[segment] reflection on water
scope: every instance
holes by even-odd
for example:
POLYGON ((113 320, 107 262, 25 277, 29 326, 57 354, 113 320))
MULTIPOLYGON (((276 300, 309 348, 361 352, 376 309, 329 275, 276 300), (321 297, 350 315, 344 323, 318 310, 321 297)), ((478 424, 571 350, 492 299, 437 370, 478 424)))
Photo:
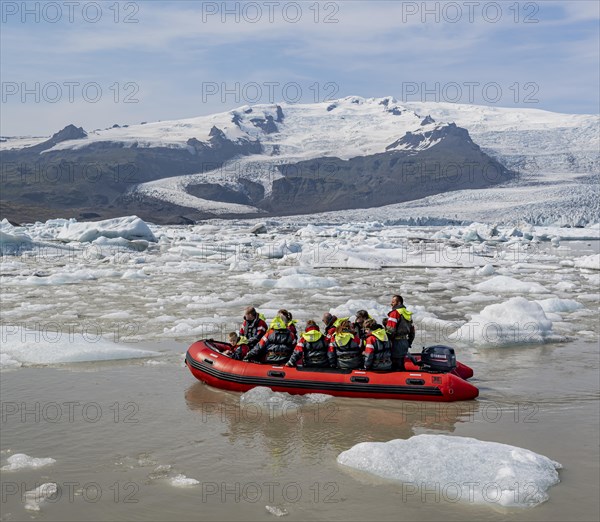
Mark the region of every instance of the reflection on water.
POLYGON ((340 452, 359 442, 389 440, 398 438, 406 439, 418 433, 429 432, 452 433, 458 424, 473 421, 479 410, 479 403, 475 401, 446 403, 382 400, 334 398, 326 402, 314 404, 307 402, 299 404, 287 403, 278 411, 266 404, 244 403, 240 401, 241 393, 217 391, 198 381, 185 390, 185 401, 188 409, 207 423, 212 419, 227 425, 227 437, 232 444, 239 443, 260 446, 274 455, 285 455, 300 451, 306 456, 316 457, 323 450, 323 445, 340 452))

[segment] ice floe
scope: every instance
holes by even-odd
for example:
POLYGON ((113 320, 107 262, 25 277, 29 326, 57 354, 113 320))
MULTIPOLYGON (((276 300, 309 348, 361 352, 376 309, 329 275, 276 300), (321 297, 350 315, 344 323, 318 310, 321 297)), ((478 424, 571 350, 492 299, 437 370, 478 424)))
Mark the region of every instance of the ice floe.
POLYGON ((98 325, 91 325, 89 332, 75 333, 71 330, 63 331, 56 328, 57 324, 48 324, 44 330, 29 330, 17 325, 6 325, 1 327, 2 344, 1 351, 3 356, 0 360, 4 369, 4 363, 8 369, 20 365, 51 365, 55 364, 140 358, 159 356, 159 352, 140 349, 112 342, 99 335, 98 325))
POLYGON ((512 293, 549 293, 548 289, 536 282, 528 282, 507 276, 499 275, 474 286, 475 290, 483 292, 512 293))
POLYGON ((257 414, 267 414, 271 417, 280 415, 285 416, 290 412, 295 412, 304 407, 312 405, 324 403, 334 398, 328 394, 311 393, 303 395, 293 395, 283 392, 274 392, 270 388, 262 386, 258 386, 240 395, 240 404, 244 407, 252 406, 257 409, 257 414))
POLYGON ((540 343, 552 340, 560 340, 560 337, 553 334, 552 327, 553 323, 546 315, 541 305, 534 301, 529 301, 522 297, 514 297, 505 302, 486 306, 480 313, 472 316, 468 322, 463 325, 455 332, 449 335, 449 339, 453 341, 471 343, 482 345, 505 345, 525 343, 540 343))
POLYGON ((43 503, 47 500, 51 501, 59 497, 56 495, 60 495, 57 483, 45 483, 32 490, 26 491, 24 497, 25 502, 24 509, 31 511, 40 511, 43 503))
POLYGON ((596 270, 600 270, 600 254, 594 254, 596 255, 584 256, 573 261, 576 267, 596 270))
POLYGON ((550 299, 538 300, 536 301, 542 308, 546 313, 566 312, 572 312, 579 309, 583 308, 583 305, 575 300, 570 299, 548 298, 550 299))
MULTIPOLYGON (((3 219, 0 231, 31 247, 10 247, 0 259, 3 308, 0 316, 4 324, 20 324, 33 331, 38 323, 57 322, 65 332, 74 321, 80 334, 82 324, 99 324, 108 335, 124 323, 136 323, 135 340, 154 341, 177 339, 184 343, 204 337, 222 338, 225 333, 239 328, 243 307, 253 304, 270 319, 281 307, 292 311, 302 330, 304 319, 319 319, 326 310, 340 317, 351 317, 362 308, 379 320, 387 314, 391 294, 402 293, 423 340, 442 334, 447 341, 484 343, 490 338, 501 344, 563 340, 577 331, 596 331, 598 327, 586 312, 598 312, 600 271, 592 269, 597 260, 597 242, 583 242, 581 238, 598 236, 599 226, 584 229, 484 224, 432 226, 389 225, 387 221, 320 221, 319 215, 261 220, 269 233, 256 235, 254 220, 215 221, 191 226, 156 226, 132 217, 81 224, 74 220, 56 219, 17 227, 3 219), (509 314, 506 308, 486 310, 487 305, 504 305, 509 298, 520 296, 532 302, 525 315, 509 314), (560 237, 561 248, 554 248, 550 239, 560 237), (462 328, 453 339, 447 339, 447 333, 462 328), (154 245, 148 231, 159 241, 154 245)), ((21 358, 16 351, 0 350, 0 365, 4 369, 39 363, 21 358)), ((48 353, 57 355, 59 342, 48 353)), ((70 338, 66 350, 76 342, 70 338)))
POLYGON ((340 464, 387 479, 399 480, 404 499, 421 499, 421 490, 438 492, 438 497, 450 503, 459 502, 510 507, 532 507, 549 499, 548 488, 560 482, 558 471, 562 466, 549 458, 526 449, 499 443, 483 441, 472 438, 441 435, 421 434, 405 440, 398 439, 387 442, 368 442, 360 443, 341 453, 337 459, 340 464))
POLYGON ((57 461, 52 458, 36 458, 20 453, 10 455, 7 460, 8 464, 0 468, 3 471, 15 471, 27 469, 36 469, 53 464, 57 461))
POLYGON ((279 508, 281 507, 267 505, 265 508, 269 513, 275 516, 280 517, 288 515, 288 511, 284 508, 279 508))
POLYGON ((117 218, 94 222, 78 222, 72 219, 63 225, 63 228, 58 235, 57 239, 65 241, 91 242, 101 237, 110 238, 122 238, 128 240, 144 240, 154 242, 158 241, 155 236, 145 222, 136 216, 126 216, 128 217, 117 218))
POLYGON ((197 480, 192 478, 187 477, 182 474, 177 474, 169 479, 170 484, 176 487, 187 487, 196 485, 201 483, 197 480))

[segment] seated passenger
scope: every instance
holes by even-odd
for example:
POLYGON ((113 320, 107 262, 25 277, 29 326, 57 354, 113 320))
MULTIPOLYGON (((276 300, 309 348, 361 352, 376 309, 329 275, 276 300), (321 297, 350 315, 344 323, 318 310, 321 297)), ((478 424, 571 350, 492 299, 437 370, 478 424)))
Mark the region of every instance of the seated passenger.
POLYGON ((293 319, 292 313, 284 309, 278 310, 278 314, 286 318, 287 320, 287 326, 293 336, 294 344, 296 344, 298 337, 297 329, 295 325, 297 321, 293 319))
POLYGON ((301 359, 304 367, 329 367, 329 363, 327 354, 328 346, 324 336, 320 331, 315 321, 309 319, 306 324, 306 330, 302 334, 289 361, 286 364, 286 366, 294 367, 301 359))
POLYGON ((335 332, 336 327, 335 323, 339 320, 337 317, 328 312, 323 314, 322 319, 323 324, 325 325, 324 330, 327 342, 330 342, 332 336, 335 332))
POLYGON ((343 319, 338 325, 329 345, 328 352, 328 357, 331 367, 336 367, 342 369, 357 369, 362 367, 362 357, 361 342, 357 335, 353 331, 351 323, 348 319, 343 319))
POLYGON ((287 327, 287 317, 278 314, 272 321, 269 329, 255 347, 251 349, 243 360, 246 361, 254 361, 277 365, 282 364, 288 361, 292 353, 294 347, 293 336, 287 327))
POLYGON ((232 350, 229 350, 223 353, 229 356, 233 359, 242 361, 249 351, 249 347, 247 343, 247 339, 243 336, 239 336, 236 332, 230 332, 228 335, 228 341, 232 346, 232 350))
POLYGON ((254 307, 246 307, 244 315, 244 320, 239 332, 240 337, 246 337, 248 346, 252 349, 265 334, 267 330, 267 325, 262 314, 257 313, 254 307))
POLYGON ((355 321, 353 324, 354 329, 359 338, 364 341, 365 337, 364 327, 363 326, 364 322, 368 319, 372 319, 368 312, 365 310, 358 310, 355 315, 355 321))
POLYGON ((392 344, 388 337, 384 328, 373 319, 368 319, 363 323, 366 335, 364 356, 365 354, 364 367, 365 370, 383 370, 388 371, 392 369, 392 365, 391 354, 392 344))

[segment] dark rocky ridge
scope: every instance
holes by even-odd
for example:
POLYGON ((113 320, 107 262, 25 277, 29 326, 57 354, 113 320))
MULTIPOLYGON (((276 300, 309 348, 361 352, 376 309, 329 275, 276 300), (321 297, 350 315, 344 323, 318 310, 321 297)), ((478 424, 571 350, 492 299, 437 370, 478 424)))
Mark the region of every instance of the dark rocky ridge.
POLYGON ((167 203, 152 203, 147 206, 136 199, 132 200, 126 196, 129 190, 138 184, 164 178, 213 170, 223 163, 235 157, 261 153, 262 147, 259 141, 241 140, 235 142, 228 140, 220 129, 213 127, 208 142, 202 142, 194 138, 188 140, 186 148, 124 146, 117 142, 96 142, 81 148, 49 151, 55 144, 68 139, 81 139, 83 130, 70 125, 49 139, 38 145, 21 149, 0 151, 0 161, 2 165, 2 188, 0 196, 0 215, 21 222, 50 219, 59 216, 80 217, 94 212, 102 219, 140 212, 140 216, 151 221, 169 223, 176 216, 190 211, 167 203))
MULTIPOLYGON (((217 126, 212 128, 207 141, 190 138, 184 148, 126 146, 117 142, 95 142, 83 148, 47 151, 56 144, 71 139, 82 139, 87 136, 83 129, 70 125, 45 142, 28 148, 0 152, 3 170, 0 216, 21 222, 49 219, 55 217, 95 218, 99 219, 134 214, 154 223, 184 223, 214 217, 213 213, 183 207, 131 191, 138 184, 175 176, 209 172, 238 157, 266 153, 259 140, 242 139, 231 142, 217 126)), ((251 172, 231 175, 236 179, 223 179, 222 171, 212 179, 209 174, 205 182, 191 184, 186 188, 190 195, 217 202, 241 204, 256 208, 254 213, 217 216, 226 217, 275 216, 378 206, 415 199, 452 190, 487 187, 510 180, 513 174, 498 162, 485 154, 471 139, 467 131, 454 125, 439 124, 432 129, 422 132, 408 133, 386 147, 386 152, 344 160, 337 158, 321 158, 278 167, 282 177, 274 181, 272 193, 265 199, 264 187, 253 179, 251 172), (418 149, 432 140, 438 143, 423 150, 418 149)), ((266 114, 248 120, 265 134, 280 132, 277 126, 286 116, 278 105, 275 117, 266 114)), ((426 117, 422 124, 434 123, 426 117)))

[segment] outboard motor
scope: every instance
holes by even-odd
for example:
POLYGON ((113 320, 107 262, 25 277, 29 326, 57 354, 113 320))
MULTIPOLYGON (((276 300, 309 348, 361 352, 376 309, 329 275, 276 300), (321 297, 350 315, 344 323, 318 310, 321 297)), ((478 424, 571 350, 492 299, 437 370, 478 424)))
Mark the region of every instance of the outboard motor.
POLYGON ((422 350, 420 365, 424 371, 429 371, 447 373, 456 368, 456 357, 454 349, 450 347, 442 345, 436 345, 427 347, 422 350))

